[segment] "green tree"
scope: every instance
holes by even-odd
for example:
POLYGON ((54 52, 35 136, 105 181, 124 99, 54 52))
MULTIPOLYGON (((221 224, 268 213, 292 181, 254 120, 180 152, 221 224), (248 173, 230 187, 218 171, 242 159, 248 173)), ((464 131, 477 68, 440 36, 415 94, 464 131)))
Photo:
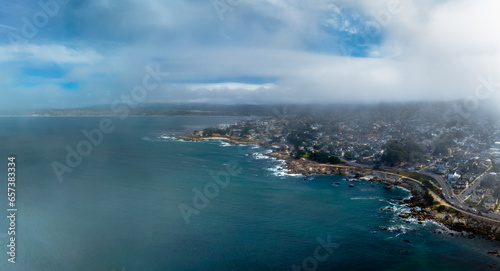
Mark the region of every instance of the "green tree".
POLYGON ((405 150, 404 145, 396 141, 390 141, 386 146, 384 155, 382 157, 382 161, 387 163, 393 166, 402 162, 406 161, 406 160, 408 156, 408 152, 405 150))
POLYGON ((494 197, 499 198, 500 198, 500 186, 497 186, 494 190, 493 195, 494 197))
POLYGON ((392 166, 404 162, 422 162, 424 159, 424 154, 420 146, 416 142, 412 140, 408 140, 404 144, 396 141, 392 141, 387 144, 385 148, 385 152, 382 158, 382 162, 388 163, 392 166))

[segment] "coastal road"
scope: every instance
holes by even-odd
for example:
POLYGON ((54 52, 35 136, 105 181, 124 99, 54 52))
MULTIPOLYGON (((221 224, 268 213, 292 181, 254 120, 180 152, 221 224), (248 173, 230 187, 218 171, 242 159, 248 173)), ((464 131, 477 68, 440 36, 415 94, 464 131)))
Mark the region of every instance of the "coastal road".
POLYGON ((416 173, 418 173, 428 176, 436 180, 440 186, 444 195, 444 196, 447 200, 448 197, 454 196, 453 191, 447 180, 442 175, 438 175, 431 172, 427 170, 422 170, 416 173))
POLYGON ((455 195, 452 188, 450 183, 447 181, 445 176, 435 174, 426 170, 422 171, 420 171, 420 173, 428 176, 433 178, 438 182, 442 189, 443 196, 445 201, 454 206, 461 209, 466 210, 468 207, 465 205, 463 205, 463 201, 460 197, 455 195))
MULTIPOLYGON (((477 218, 485 219, 486 220, 499 223, 500 221, 500 214, 490 214, 486 213, 480 216, 478 213, 467 211, 470 207, 461 201, 461 197, 454 195, 451 185, 446 178, 441 175, 437 175, 425 169, 416 173, 418 173, 434 178, 439 184, 444 195, 444 201, 448 207, 477 218)), ((421 184, 419 181, 411 178, 390 172, 388 172, 383 169, 379 170, 373 170, 385 174, 394 175, 408 179, 421 184)), ((349 166, 357 168, 372 169, 372 167, 351 162, 346 161, 349 166)), ((435 195, 431 190, 431 193, 440 198, 443 198, 443 195, 435 195)), ((481 182, 474 182, 474 187, 476 187, 481 182)), ((485 174, 490 170, 488 170, 480 176, 485 174)))
POLYGON ((476 213, 464 210, 464 209, 457 208, 456 206, 445 203, 445 207, 446 206, 455 210, 459 212, 464 213, 471 216, 475 218, 486 220, 491 222, 500 223, 500 216, 494 216, 499 214, 490 214, 480 215, 476 213))

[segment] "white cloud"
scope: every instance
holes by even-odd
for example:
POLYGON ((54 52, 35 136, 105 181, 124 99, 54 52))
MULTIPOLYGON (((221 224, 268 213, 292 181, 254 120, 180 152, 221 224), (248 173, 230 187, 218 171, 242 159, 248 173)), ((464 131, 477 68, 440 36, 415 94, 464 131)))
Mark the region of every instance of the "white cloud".
POLYGON ((90 49, 72 49, 62 45, 47 45, 25 44, 17 47, 7 46, 0 46, 0 60, 4 61, 47 62, 52 62, 60 64, 66 63, 69 64, 94 64, 104 59, 103 56, 90 49))
MULTIPOLYGON (((144 67, 156 58, 170 74, 168 80, 180 82, 222 80, 212 84, 167 84, 151 93, 150 101, 161 102, 177 101, 272 102, 312 102, 438 100, 461 99, 473 94, 479 77, 493 75, 494 80, 500 81, 500 37, 497 30, 500 20, 496 13, 500 8, 500 2, 496 0, 456 0, 452 1, 416 0, 401 0, 402 13, 391 15, 389 24, 381 27, 383 35, 381 41, 368 50, 369 57, 354 57, 334 55, 335 50, 312 50, 310 44, 335 48, 339 38, 324 28, 331 28, 358 36, 364 30, 349 18, 356 18, 362 21, 374 21, 367 14, 387 14, 389 1, 360 0, 355 2, 344 0, 335 1, 319 0, 313 4, 299 0, 266 0, 244 1, 221 22, 210 1, 196 3, 189 1, 132 1, 114 2, 102 0, 79 12, 83 30, 72 44, 78 44, 77 49, 60 42, 19 46, 20 52, 15 54, 9 45, 0 46, 0 61, 13 61, 27 63, 50 62, 75 65, 63 80, 82 81, 82 90, 100 102, 113 100, 140 82, 145 72, 144 67), (219 78, 270 78, 266 84, 247 82, 227 82, 219 78), (101 17, 113 23, 111 27, 102 27, 101 17), (355 14, 342 14, 350 11, 346 5, 355 10, 355 14)), ((73 94, 58 93, 58 99, 73 94)), ((55 93, 52 86, 46 93, 55 93)), ((81 100, 74 100, 75 106, 81 100)))
POLYGON ((213 83, 211 84, 189 84, 185 87, 191 91, 198 90, 207 90, 211 91, 216 90, 235 90, 250 91, 254 91, 258 89, 266 89, 266 90, 274 88, 276 86, 273 84, 256 84, 234 83, 213 83))

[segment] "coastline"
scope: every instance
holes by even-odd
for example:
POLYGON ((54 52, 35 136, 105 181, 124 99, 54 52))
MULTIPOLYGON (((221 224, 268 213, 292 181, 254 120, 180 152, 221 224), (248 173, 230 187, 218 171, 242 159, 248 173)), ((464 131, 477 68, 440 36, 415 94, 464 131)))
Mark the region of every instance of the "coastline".
POLYGON ((491 240, 500 240, 500 221, 493 221, 486 218, 482 219, 456 209, 452 208, 440 198, 432 192, 427 190, 422 184, 407 177, 381 171, 370 170, 349 165, 339 165, 323 164, 309 160, 304 159, 294 160, 287 153, 274 151, 264 155, 285 161, 284 168, 286 168, 290 174, 299 174, 306 176, 312 174, 353 176, 357 178, 370 177, 368 181, 375 182, 379 182, 401 187, 410 191, 412 197, 408 200, 402 201, 401 204, 408 204, 409 207, 413 207, 411 213, 400 215, 404 218, 413 218, 419 221, 430 219, 441 223, 450 229, 459 232, 464 232, 470 238, 476 237, 476 234, 491 240), (446 206, 444 210, 439 211, 433 206, 428 205, 426 197, 427 191, 433 198, 435 203, 446 206))
POLYGON ((183 139, 181 140, 200 142, 198 141, 213 140, 220 140, 228 143, 233 145, 242 144, 257 145, 262 146, 261 142, 254 141, 249 139, 244 139, 236 137, 224 136, 219 136, 203 137, 191 135, 184 135, 182 136, 174 136, 178 139, 183 139))
MULTIPOLYGON (((477 234, 489 240, 500 240, 500 222, 474 216, 452 207, 418 181, 408 177, 389 172, 368 169, 349 165, 337 164, 339 165, 328 164, 324 164, 302 158, 300 159, 293 159, 287 151, 281 151, 273 150, 269 153, 262 153, 264 155, 284 162, 282 169, 286 169, 288 174, 298 174, 305 177, 311 175, 335 175, 352 176, 355 178, 366 178, 368 181, 384 183, 390 186, 398 186, 409 190, 411 195, 410 199, 404 200, 399 204, 407 204, 412 208, 410 213, 402 214, 399 217, 416 219, 420 222, 429 219, 439 222, 451 230, 461 233, 470 238, 475 238, 477 234), (428 200, 429 195, 434 199, 434 205, 429 205, 428 200), (443 205, 446 208, 438 210, 435 204, 443 205)), ((269 144, 249 139, 244 139, 236 137, 224 136, 203 137, 191 135, 176 136, 176 138, 188 141, 220 140, 233 145, 241 144, 256 145, 266 148, 270 148, 269 144)), ((500 258, 500 253, 488 252, 496 255, 500 258)))

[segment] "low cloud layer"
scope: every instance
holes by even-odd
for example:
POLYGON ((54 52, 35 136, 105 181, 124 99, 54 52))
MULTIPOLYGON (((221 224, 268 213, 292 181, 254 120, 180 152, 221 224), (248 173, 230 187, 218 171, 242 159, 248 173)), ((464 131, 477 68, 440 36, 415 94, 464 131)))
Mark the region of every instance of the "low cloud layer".
MULTIPOLYGON (((318 0, 311 3, 298 0, 214 1, 143 1, 135 0, 113 1, 71 1, 41 0, 42 5, 35 1, 22 1, 6 4, 0 15, 0 102, 0 109, 62 108, 108 104, 141 83, 147 64, 156 63, 170 75, 159 87, 148 93, 147 102, 275 103, 279 102, 302 103, 312 102, 331 103, 341 102, 424 101, 463 99, 474 94, 481 77, 500 82, 500 37, 498 33, 500 2, 493 0, 439 0, 337 1, 318 0)), ((495 93, 491 98, 499 100, 500 94, 495 93)))

